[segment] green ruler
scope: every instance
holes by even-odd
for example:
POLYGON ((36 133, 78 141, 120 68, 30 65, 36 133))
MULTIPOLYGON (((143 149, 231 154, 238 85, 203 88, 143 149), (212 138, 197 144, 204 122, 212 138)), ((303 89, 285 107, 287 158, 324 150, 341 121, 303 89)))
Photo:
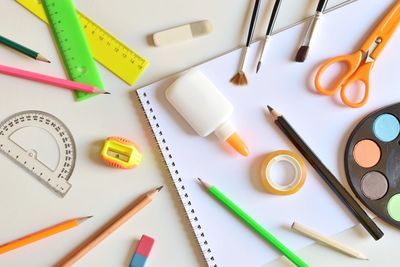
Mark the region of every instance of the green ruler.
MULTIPOLYGON (((103 89, 104 87, 93 58, 77 15, 76 10, 71 0, 43 0, 42 2, 45 10, 59 49, 70 78, 75 81, 96 86, 98 88, 103 89)), ((75 92, 76 98, 79 102, 97 94, 92 94, 81 92, 75 92)))

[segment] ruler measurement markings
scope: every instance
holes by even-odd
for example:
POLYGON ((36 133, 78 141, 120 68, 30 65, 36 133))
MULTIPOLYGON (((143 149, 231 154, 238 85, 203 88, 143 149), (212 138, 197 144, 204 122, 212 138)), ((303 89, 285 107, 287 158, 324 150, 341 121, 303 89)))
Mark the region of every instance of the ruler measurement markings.
POLYGON ((42 112, 32 111, 27 111, 31 113, 23 114, 17 114, 2 122, 3 127, 1 127, 0 136, 5 136, 5 137, 0 138, 0 150, 2 151, 8 156, 26 169, 42 183, 48 186, 56 193, 61 196, 65 195, 71 186, 67 181, 73 170, 75 160, 72 156, 74 152, 74 142, 67 129, 62 126, 62 122, 48 114, 36 114, 42 112), (11 131, 10 136, 15 132, 28 126, 43 128, 50 134, 52 131, 61 132, 64 137, 60 139, 55 138, 58 144, 60 152, 64 152, 70 156, 65 157, 65 162, 60 164, 54 171, 38 160, 31 154, 8 137, 6 135, 6 131, 11 131), (55 170, 58 175, 56 180, 51 177, 55 170), (60 148, 60 143, 64 143, 65 151, 62 151, 62 145, 60 148), (61 170, 57 171, 60 167, 61 165, 61 170), (6 144, 2 142, 6 140, 6 144), (26 125, 23 123, 29 123, 26 125), (33 123, 32 125, 28 124, 33 123))
POLYGON ((93 24, 88 23, 94 28, 95 28, 94 32, 98 35, 98 39, 102 42, 105 40, 107 41, 106 45, 109 46, 113 43, 113 46, 119 49, 119 50, 123 49, 124 54, 120 54, 122 55, 122 58, 128 58, 128 55, 133 58, 134 57, 138 57, 138 55, 129 48, 114 38, 109 37, 110 36, 106 34, 105 31, 93 24), (106 38, 108 37, 108 41, 106 38))
MULTIPOLYGON (((94 85, 98 88, 103 89, 104 87, 91 53, 80 21, 73 6, 72 0, 57 1, 47 0, 43 0, 44 11, 48 14, 47 18, 50 23, 52 29, 57 41, 57 43, 70 78, 78 82, 94 85)), ((97 94, 91 94, 80 92, 75 92, 76 99, 79 101, 95 96, 97 94)), ((37 7, 37 3, 25 1, 24 4, 35 4, 37 7)))
MULTIPOLYGON (((146 68, 148 66, 148 62, 134 51, 113 36, 108 32, 94 22, 78 11, 79 20, 88 39, 89 45, 93 53, 94 58, 101 64, 112 72, 117 76, 130 85, 133 84, 146 68), (121 53, 115 53, 112 48, 116 46, 125 48, 128 53, 125 52, 126 57, 121 53), (93 36, 90 31, 91 29, 95 29, 95 33, 93 36)), ((26 8, 43 21, 48 23, 42 4, 36 0, 15 0, 21 5, 26 8)))

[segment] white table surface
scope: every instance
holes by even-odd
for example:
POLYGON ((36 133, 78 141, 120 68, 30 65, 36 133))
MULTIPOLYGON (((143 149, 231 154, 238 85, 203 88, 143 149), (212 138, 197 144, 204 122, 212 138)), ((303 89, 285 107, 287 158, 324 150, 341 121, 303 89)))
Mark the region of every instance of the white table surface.
MULTIPOLYGON (((166 185, 162 193, 153 203, 79 261, 75 266, 127 266, 138 239, 144 233, 156 238, 156 243, 147 266, 203 266, 202 259, 185 219, 169 176, 163 168, 155 144, 146 127, 140 108, 127 99, 120 111, 132 113, 128 127, 104 124, 102 130, 94 129, 93 134, 80 132, 79 116, 72 124, 79 151, 80 163, 71 180, 76 189, 63 200, 56 199, 26 174, 2 155, 0 159, 0 219, 0 243, 70 218, 88 215, 95 215, 91 220, 72 230, 0 256, 0 266, 50 266, 76 246, 143 192, 161 184, 166 185), (133 138, 141 147, 146 158, 138 169, 128 171, 112 170, 103 166, 96 160, 102 137, 119 134, 133 138), (96 182, 95 187, 83 182, 78 174, 89 172, 91 168, 96 172, 90 182, 96 182), (128 105, 131 109, 125 109, 124 105, 128 105)), ((204 1, 164 0, 143 1, 125 0, 99 0, 93 1, 75 0, 75 6, 150 61, 150 66, 133 88, 148 84, 171 74, 205 61, 237 47, 244 42, 253 1, 235 0, 204 1), (189 42, 162 48, 149 46, 148 37, 151 33, 174 26, 208 18, 215 27, 211 35, 189 42)), ((52 59, 52 64, 32 62, 0 45, 1 64, 27 68, 60 76, 65 76, 59 59, 46 26, 12 0, 0 0, 0 33, 34 48, 52 59)), ((395 261, 400 235, 398 230, 376 219, 385 234, 382 240, 375 242, 359 225, 334 237, 364 252, 371 260, 363 261, 354 259, 317 244, 305 248, 297 253, 313 266, 398 266, 395 261)), ((0 120, 20 109, 35 107, 40 107, 40 100, 23 100, 15 96, 24 87, 41 87, 28 82, 0 75, 0 85, 2 93, 0 100, 0 120), (11 94, 9 90, 16 90, 16 94, 11 94)), ((285 0, 281 8, 276 28, 281 28, 312 14, 317 1, 297 0, 285 0)), ((105 83, 115 97, 123 97, 133 89, 116 78, 103 68, 100 68, 105 83)), ((261 9, 255 36, 260 38, 264 32, 274 0, 264 0, 261 9)), ((53 93, 54 89, 49 89, 46 94, 38 89, 37 94, 49 102, 64 92, 53 93)), ((264 266, 291 266, 287 260, 280 259, 264 266)), ((332 6, 345 0, 331 0, 328 6, 332 6)), ((104 105, 99 99, 87 105, 104 105)), ((293 50, 297 47, 298 43, 293 43, 293 50)), ((47 104, 56 110, 56 105, 47 104)), ((119 111, 117 106, 114 111, 119 111)))

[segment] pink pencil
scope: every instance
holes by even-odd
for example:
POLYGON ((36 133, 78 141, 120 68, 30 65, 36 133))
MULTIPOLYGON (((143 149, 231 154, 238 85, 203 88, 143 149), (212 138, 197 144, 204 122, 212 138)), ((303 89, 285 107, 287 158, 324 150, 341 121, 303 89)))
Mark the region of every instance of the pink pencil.
POLYGON ((28 71, 7 66, 3 65, 0 65, 0 73, 13 76, 31 80, 48 84, 65 88, 72 90, 75 90, 89 93, 104 94, 111 94, 93 86, 76 82, 69 80, 64 79, 50 76, 38 73, 28 71))

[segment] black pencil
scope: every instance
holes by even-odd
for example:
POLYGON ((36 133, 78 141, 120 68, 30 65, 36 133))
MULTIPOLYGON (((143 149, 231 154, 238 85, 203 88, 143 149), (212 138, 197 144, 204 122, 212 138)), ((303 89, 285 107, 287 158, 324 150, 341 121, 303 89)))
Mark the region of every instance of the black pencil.
POLYGON ((355 200, 339 181, 320 160, 313 151, 312 151, 286 120, 283 116, 269 106, 268 107, 268 111, 272 116, 275 123, 290 140, 302 154, 304 156, 337 196, 347 207, 375 240, 379 240, 384 234, 381 230, 372 220, 355 200))

